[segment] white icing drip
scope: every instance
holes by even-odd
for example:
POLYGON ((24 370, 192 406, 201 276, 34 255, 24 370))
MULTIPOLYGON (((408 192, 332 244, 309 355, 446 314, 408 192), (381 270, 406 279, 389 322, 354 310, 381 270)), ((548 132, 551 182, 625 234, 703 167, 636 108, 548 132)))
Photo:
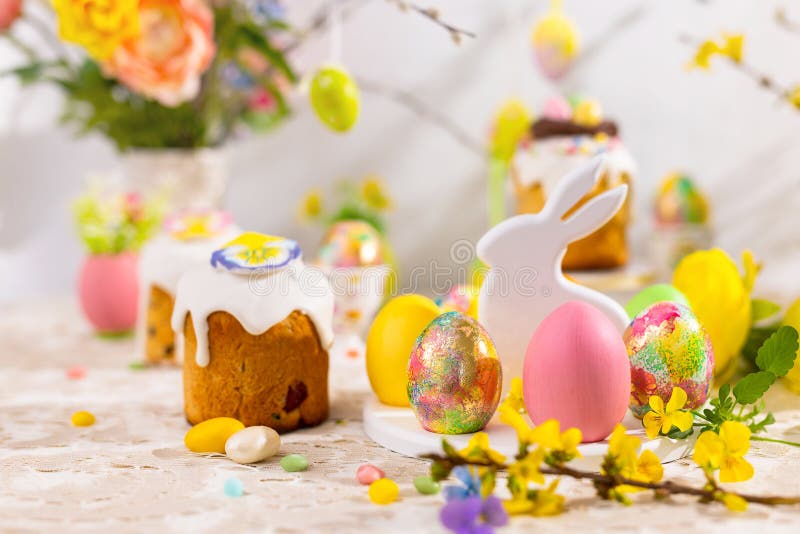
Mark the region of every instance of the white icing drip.
POLYGON ((208 268, 189 272, 182 276, 178 284, 171 326, 178 336, 182 335, 187 313, 191 313, 196 340, 195 360, 200 367, 208 366, 210 358, 208 347, 208 316, 217 311, 224 311, 236 318, 248 333, 255 336, 262 334, 297 310, 307 315, 314 324, 323 346, 328 349, 333 341, 333 323, 334 295, 323 272, 313 267, 306 267, 301 260, 297 260, 289 266, 270 274, 244 275, 208 268))
MULTIPOLYGON (((559 181, 571 171, 595 156, 596 152, 583 153, 579 150, 571 154, 565 153, 564 146, 572 142, 573 137, 556 137, 533 142, 529 147, 518 149, 514 157, 514 165, 517 171, 517 176, 524 187, 528 187, 538 182, 542 184, 544 194, 546 199, 559 181)), ((605 153, 605 162, 612 182, 616 181, 622 173, 628 174, 632 181, 635 177, 637 170, 636 164, 628 150, 621 143, 610 147, 605 153)), ((593 147, 597 143, 589 136, 582 136, 582 141, 593 147)))
POLYGON ((139 303, 136 334, 137 354, 145 355, 147 310, 149 305, 150 289, 154 284, 174 298, 180 276, 188 271, 198 269, 210 264, 211 253, 240 234, 241 230, 232 224, 218 235, 207 239, 187 240, 176 240, 165 231, 148 241, 142 249, 139 258, 139 303))

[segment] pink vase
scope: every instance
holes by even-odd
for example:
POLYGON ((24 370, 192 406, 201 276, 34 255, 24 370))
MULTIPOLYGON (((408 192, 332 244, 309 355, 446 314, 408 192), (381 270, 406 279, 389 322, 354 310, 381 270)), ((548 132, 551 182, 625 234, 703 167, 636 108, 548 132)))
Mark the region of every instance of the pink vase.
POLYGON ((93 255, 86 258, 80 272, 78 283, 78 291, 82 309, 89 322, 101 333, 114 334, 129 331, 135 326, 138 306, 138 257, 136 253, 129 252, 113 255, 93 255))

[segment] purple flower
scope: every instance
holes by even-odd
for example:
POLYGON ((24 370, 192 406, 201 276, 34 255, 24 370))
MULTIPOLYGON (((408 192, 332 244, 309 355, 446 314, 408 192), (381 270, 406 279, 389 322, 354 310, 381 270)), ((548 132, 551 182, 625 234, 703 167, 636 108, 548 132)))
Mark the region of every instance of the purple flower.
POLYGON ((463 484, 445 487, 444 494, 447 501, 463 499, 470 497, 480 496, 481 482, 479 476, 466 466, 458 466, 452 470, 453 476, 463 484))
POLYGON ((495 527, 500 527, 508 524, 508 517, 500 499, 494 496, 489 496, 484 500, 479 496, 471 496, 466 498, 449 500, 440 511, 440 519, 444 527, 458 534, 492 534, 495 527))

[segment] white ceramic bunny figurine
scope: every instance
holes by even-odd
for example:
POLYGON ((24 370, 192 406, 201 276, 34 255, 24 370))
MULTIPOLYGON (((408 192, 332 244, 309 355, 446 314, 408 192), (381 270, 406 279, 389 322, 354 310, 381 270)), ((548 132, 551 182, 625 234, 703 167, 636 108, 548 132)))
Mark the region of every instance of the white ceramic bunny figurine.
POLYGON ((541 212, 514 216, 498 224, 486 233, 477 243, 477 254, 490 268, 481 287, 478 304, 479 321, 485 327, 495 343, 503 367, 504 393, 508 391, 511 378, 522 376, 522 368, 527 346, 534 332, 542 320, 560 305, 573 300, 585 301, 603 311, 622 333, 629 322, 623 307, 606 295, 567 280, 562 273, 561 264, 568 244, 589 234, 609 220, 622 205, 627 193, 627 185, 620 185, 595 197, 577 210, 566 220, 561 219, 595 184, 603 165, 603 156, 591 160, 564 177, 550 196, 541 212))

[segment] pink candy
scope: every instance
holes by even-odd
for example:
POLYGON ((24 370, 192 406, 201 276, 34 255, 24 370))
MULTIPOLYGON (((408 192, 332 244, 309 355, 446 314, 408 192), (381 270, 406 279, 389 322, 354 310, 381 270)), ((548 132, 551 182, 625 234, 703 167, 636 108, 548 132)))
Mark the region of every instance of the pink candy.
POLYGON ((72 380, 76 380, 84 378, 86 374, 86 369, 80 366, 75 366, 67 369, 66 372, 68 378, 72 380))
POLYGON ((369 485, 385 476, 385 473, 377 467, 371 464, 364 464, 359 466, 356 473, 356 477, 359 483, 363 485, 369 485))

